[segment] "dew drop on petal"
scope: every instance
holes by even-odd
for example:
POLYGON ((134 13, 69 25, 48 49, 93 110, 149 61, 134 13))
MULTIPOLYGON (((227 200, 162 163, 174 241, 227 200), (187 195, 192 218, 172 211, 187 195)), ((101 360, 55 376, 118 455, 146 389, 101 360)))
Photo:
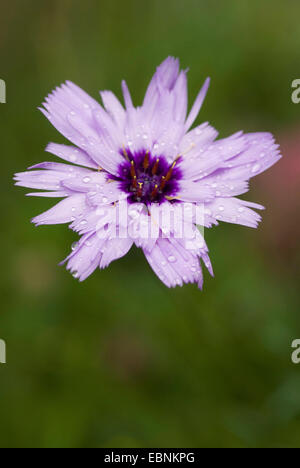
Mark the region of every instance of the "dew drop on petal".
POLYGON ((169 255, 168 260, 170 263, 175 263, 176 261, 176 257, 174 256, 170 256, 169 255))
POLYGON ((91 181, 90 177, 86 177, 84 178, 83 179, 84 184, 85 183, 89 183, 91 181))
POLYGON ((261 166, 259 164, 255 164, 252 169, 251 172, 254 173, 258 172, 259 171, 261 166))

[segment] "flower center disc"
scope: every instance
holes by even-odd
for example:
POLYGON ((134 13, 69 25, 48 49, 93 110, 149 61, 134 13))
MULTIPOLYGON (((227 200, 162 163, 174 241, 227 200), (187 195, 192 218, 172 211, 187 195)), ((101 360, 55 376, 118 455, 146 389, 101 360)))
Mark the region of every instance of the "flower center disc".
POLYGON ((119 167, 118 175, 116 178, 120 183, 121 190, 131 195, 127 199, 133 203, 138 202, 148 204, 156 202, 160 203, 173 197, 178 190, 179 186, 178 182, 181 177, 181 172, 177 165, 179 157, 170 166, 164 156, 153 157, 149 151, 143 150, 133 153, 127 149, 123 149, 122 154, 126 159, 119 167))

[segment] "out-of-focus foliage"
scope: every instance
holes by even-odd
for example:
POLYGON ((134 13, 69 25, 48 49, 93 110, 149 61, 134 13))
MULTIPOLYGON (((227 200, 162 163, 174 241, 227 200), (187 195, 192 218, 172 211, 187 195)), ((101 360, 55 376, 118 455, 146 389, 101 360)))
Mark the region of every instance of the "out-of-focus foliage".
POLYGON ((291 102, 291 81, 299 76, 300 53, 299 2, 269 1, 129 0, 125 1, 73 0, 11 0, 1 5, 0 28, 0 77, 7 82, 7 104, 0 105, 2 250, 0 336, 7 341, 7 365, 0 365, 0 447, 225 447, 300 446, 300 367, 291 363, 291 341, 300 337, 299 284, 296 266, 300 258, 294 233, 299 231, 299 188, 289 180, 299 174, 299 142, 289 143, 289 129, 299 124, 300 107, 291 102), (194 98, 207 75, 213 79, 199 122, 209 120, 223 136, 238 131, 272 131, 287 150, 283 160, 267 174, 260 175, 245 198, 268 205, 259 231, 224 224, 205 233, 215 270, 215 279, 206 278, 203 294, 194 285, 169 291, 161 284, 137 250, 81 284, 56 264, 67 254, 76 238, 66 226, 34 228, 29 219, 52 205, 52 200, 25 199, 25 190, 13 188, 12 174, 49 157, 42 152, 48 141, 64 141, 36 109, 48 92, 68 78, 96 97, 98 89, 112 89, 120 96, 120 80, 126 78, 137 105, 141 102, 145 88, 156 66, 169 54, 180 57, 183 67, 189 67, 190 98, 194 98))

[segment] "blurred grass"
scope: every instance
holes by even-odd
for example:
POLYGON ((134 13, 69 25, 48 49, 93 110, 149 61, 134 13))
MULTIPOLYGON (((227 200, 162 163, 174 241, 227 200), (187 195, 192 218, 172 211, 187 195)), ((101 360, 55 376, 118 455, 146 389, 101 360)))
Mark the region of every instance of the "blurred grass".
MULTIPOLYGON (((290 101, 290 83, 299 69, 299 3, 278 1, 221 1, 171 0, 143 2, 57 0, 49 2, 11 0, 3 6, 0 21, 1 78, 7 82, 7 104, 0 107, 2 163, 1 179, 2 227, 2 247, 0 337, 7 341, 8 365, 0 367, 0 447, 226 447, 299 446, 300 412, 300 368, 290 363, 290 346, 293 339, 300 337, 299 283, 295 273, 299 251, 288 262, 283 251, 274 252, 268 244, 276 205, 270 205, 264 215, 267 224, 256 231, 227 224, 205 232, 216 274, 216 279, 206 278, 203 294, 193 286, 172 290, 166 289, 152 273, 141 253, 136 250, 104 271, 96 273, 81 285, 56 264, 67 254, 76 237, 64 226, 34 228, 28 220, 52 205, 51 200, 25 199, 23 190, 14 188, 11 181, 12 174, 47 158, 42 152, 48 141, 63 142, 62 138, 36 110, 47 93, 66 79, 71 79, 97 98, 98 89, 111 89, 120 96, 120 80, 126 78, 137 105, 141 102, 145 88, 156 66, 169 54, 180 57, 183 67, 189 67, 190 98, 194 98, 206 76, 212 76, 212 85, 198 122, 208 120, 224 135, 243 129, 250 131, 266 130, 278 134, 299 122, 299 108, 290 101)), ((254 182, 247 199, 264 203, 264 190, 254 182)), ((286 158, 280 164, 289 164, 286 158)))

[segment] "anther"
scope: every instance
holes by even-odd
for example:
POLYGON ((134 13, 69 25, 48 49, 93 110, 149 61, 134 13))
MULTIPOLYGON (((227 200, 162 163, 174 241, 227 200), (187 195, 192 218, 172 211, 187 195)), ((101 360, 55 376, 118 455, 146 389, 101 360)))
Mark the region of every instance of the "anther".
POLYGON ((134 162, 132 159, 131 163, 130 172, 133 179, 136 175, 135 167, 134 162))
POLYGON ((135 190, 137 187, 137 178, 135 175, 133 178, 132 186, 135 190))
POLYGON ((165 176, 162 176, 161 184, 160 185, 160 189, 163 190, 165 186, 167 181, 165 176))
POLYGON ((139 187, 139 188, 137 192, 137 196, 140 197, 142 196, 143 185, 144 184, 140 182, 138 183, 139 187))
POLYGON ((157 183, 152 191, 151 196, 152 200, 153 199, 155 198, 158 192, 158 187, 157 183))
POLYGON ((173 170, 174 169, 177 162, 178 161, 174 161, 174 162, 168 171, 167 175, 166 176, 166 181, 169 181, 171 178, 173 170))
POLYGON ((129 157, 125 147, 124 144, 122 150, 123 148, 123 154, 127 160, 128 161, 129 161, 129 157))
POLYGON ((144 170, 147 170, 149 166, 149 152, 147 149, 145 156, 143 164, 144 170))
POLYGON ((159 164, 159 159, 158 157, 152 169, 152 175, 154 175, 158 172, 157 171, 159 164))

